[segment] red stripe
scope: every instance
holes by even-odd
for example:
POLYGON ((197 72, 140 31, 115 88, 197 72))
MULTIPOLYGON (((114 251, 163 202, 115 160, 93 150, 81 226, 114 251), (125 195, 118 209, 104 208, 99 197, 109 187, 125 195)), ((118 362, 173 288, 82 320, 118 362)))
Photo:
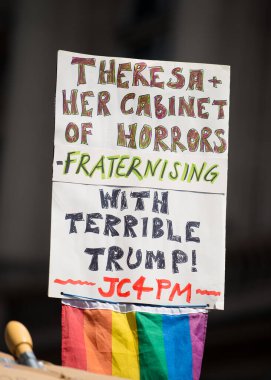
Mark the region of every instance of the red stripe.
POLYGON ((86 351, 84 339, 84 317, 83 310, 64 305, 62 305, 62 365, 79 369, 86 370, 87 366, 86 351))
POLYGON ((220 296, 221 292, 212 290, 207 290, 197 289, 196 292, 196 294, 205 295, 207 295, 220 296))
POLYGON ((67 279, 69 280, 56 279, 55 278, 54 283, 57 283, 63 285, 69 284, 76 285, 90 285, 92 286, 97 284, 93 282, 92 282, 77 280, 67 279))

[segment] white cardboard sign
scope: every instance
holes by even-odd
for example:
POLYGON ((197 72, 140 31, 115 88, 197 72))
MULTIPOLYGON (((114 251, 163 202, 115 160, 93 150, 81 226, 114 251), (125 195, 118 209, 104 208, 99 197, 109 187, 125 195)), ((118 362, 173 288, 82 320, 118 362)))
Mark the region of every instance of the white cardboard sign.
POLYGON ((155 61, 93 56, 60 51, 58 57, 56 101, 55 152, 53 167, 53 186, 49 296, 62 297, 73 295, 116 302, 127 302, 162 305, 207 305, 222 309, 224 300, 225 225, 227 173, 229 97, 229 66, 155 61))

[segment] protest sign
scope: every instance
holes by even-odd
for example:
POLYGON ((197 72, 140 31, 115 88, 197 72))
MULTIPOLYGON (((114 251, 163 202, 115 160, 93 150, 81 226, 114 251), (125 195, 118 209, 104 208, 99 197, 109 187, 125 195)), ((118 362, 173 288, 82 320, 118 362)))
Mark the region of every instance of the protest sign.
POLYGON ((56 101, 55 150, 53 168, 53 187, 49 295, 53 297, 63 297, 68 294, 110 301, 165 305, 208 305, 212 308, 223 308, 224 296, 226 195, 227 177, 229 98, 229 66, 140 60, 132 59, 92 56, 60 51, 58 58, 56 101))

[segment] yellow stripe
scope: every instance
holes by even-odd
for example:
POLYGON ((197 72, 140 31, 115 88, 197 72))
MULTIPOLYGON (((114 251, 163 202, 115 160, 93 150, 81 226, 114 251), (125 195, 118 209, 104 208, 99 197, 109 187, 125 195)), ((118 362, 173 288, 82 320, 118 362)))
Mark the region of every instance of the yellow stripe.
POLYGON ((112 312, 112 375, 123 377, 126 377, 133 380, 139 380, 140 377, 139 372, 139 363, 138 342, 138 338, 136 320, 134 312, 124 313, 112 312))

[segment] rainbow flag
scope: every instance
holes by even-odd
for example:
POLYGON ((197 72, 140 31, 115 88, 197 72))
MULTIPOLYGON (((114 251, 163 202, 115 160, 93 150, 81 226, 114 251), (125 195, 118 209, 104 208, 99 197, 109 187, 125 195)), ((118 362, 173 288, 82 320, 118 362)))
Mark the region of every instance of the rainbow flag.
POLYGON ((200 376, 207 322, 207 313, 200 312, 176 314, 160 314, 138 311, 122 312, 104 309, 85 309, 62 304, 62 365, 82 369, 101 374, 113 375, 135 380, 142 379, 198 380, 200 376))

